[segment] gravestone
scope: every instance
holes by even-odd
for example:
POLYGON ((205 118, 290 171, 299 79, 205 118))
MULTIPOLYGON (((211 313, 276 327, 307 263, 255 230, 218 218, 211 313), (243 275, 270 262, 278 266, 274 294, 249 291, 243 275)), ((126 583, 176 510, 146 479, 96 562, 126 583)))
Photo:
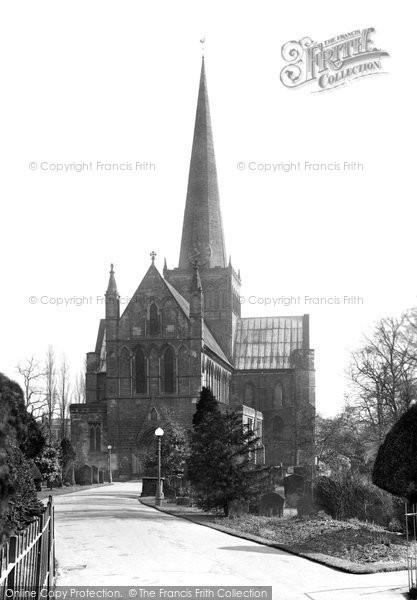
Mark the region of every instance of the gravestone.
POLYGON ((304 476, 293 474, 295 475, 290 475, 284 478, 283 484, 284 486, 286 506, 290 508, 296 508, 298 504, 300 499, 304 494, 304 476))
POLYGON ((260 510, 259 514, 265 516, 274 516, 283 517, 283 509, 285 500, 281 495, 275 492, 267 492, 261 496, 260 501, 260 510))
POLYGON ((84 464, 84 465, 77 469, 75 473, 75 480, 77 484, 82 485, 91 485, 92 483, 92 469, 88 464, 84 464))
POLYGON ((187 506, 191 506, 191 499, 187 496, 177 496, 176 499, 176 504, 178 505, 187 506))
POLYGON ((95 484, 99 483, 99 468, 95 466, 93 466, 91 467, 92 471, 92 483, 95 484))
MULTIPOLYGON (((142 490, 141 495, 142 497, 151 496, 155 496, 156 494, 157 482, 157 477, 143 477, 142 480, 142 490)), ((163 490, 163 486, 164 478, 161 478, 162 484, 161 486, 163 490)))

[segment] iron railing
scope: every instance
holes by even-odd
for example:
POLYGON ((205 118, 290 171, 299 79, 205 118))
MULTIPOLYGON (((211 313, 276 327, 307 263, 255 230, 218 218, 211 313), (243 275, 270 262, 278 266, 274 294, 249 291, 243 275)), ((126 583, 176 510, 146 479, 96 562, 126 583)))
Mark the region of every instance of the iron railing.
POLYGON ((12 536, 0 548, 0 599, 5 600, 20 592, 20 598, 25 593, 31 592, 30 598, 36 599, 42 596, 46 598, 46 593, 53 587, 55 572, 54 509, 51 495, 49 498, 45 512, 34 520, 27 528, 12 536))

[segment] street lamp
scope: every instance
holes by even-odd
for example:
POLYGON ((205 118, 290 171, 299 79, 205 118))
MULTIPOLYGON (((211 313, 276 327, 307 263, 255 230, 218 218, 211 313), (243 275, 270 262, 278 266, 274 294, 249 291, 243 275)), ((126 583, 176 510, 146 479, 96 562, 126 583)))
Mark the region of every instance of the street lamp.
POLYGON ((161 475, 161 442, 164 432, 162 428, 158 427, 155 431, 155 435, 158 441, 157 460, 158 458, 157 465, 157 482, 155 498, 155 506, 162 506, 162 501, 164 496, 162 488, 161 475))
POLYGON ((112 446, 110 445, 108 445, 107 450, 108 448, 108 452, 109 470, 109 483, 112 483, 112 469, 111 458, 111 454, 112 446))

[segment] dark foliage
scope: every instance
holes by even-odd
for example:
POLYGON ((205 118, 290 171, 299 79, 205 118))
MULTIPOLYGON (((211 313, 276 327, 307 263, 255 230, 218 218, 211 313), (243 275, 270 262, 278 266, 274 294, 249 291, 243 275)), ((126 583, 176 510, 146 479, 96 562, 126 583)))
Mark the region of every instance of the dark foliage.
POLYGON ((209 414, 214 414, 219 413, 218 402, 217 400, 209 388, 203 387, 200 393, 200 397, 197 403, 196 407, 196 411, 193 417, 193 426, 194 428, 200 425, 203 419, 209 414))
POLYGON ((314 483, 314 503, 316 510, 323 510, 336 519, 345 519, 356 518, 362 521, 370 521, 380 525, 387 526, 397 517, 395 510, 394 499, 391 495, 379 489, 368 481, 351 474, 346 474, 336 478, 318 477, 314 483))
POLYGON ((373 467, 372 480, 375 485, 399 497, 407 499, 412 504, 417 502, 417 405, 414 405, 396 422, 386 436, 380 447, 373 467))
POLYGON ((221 414, 210 398, 207 413, 200 409, 200 415, 194 428, 191 441, 191 452, 188 464, 188 474, 199 504, 204 510, 220 509, 227 515, 232 501, 241 500, 249 500, 258 494, 259 477, 252 460, 258 444, 258 440, 251 431, 243 427, 240 416, 234 413, 221 414))
POLYGON ((19 385, 0 373, 0 516, 1 538, 10 533, 23 527, 38 514, 42 507, 38 502, 33 482, 28 458, 34 457, 44 444, 43 437, 35 420, 26 410, 23 393, 19 385))
POLYGON ((0 423, 4 425, 5 430, 5 434, 10 442, 16 444, 27 458, 32 459, 40 453, 45 443, 45 439, 40 426, 35 419, 27 410, 24 401, 23 391, 17 383, 0 374, 0 423))
POLYGON ((340 503, 340 486, 336 481, 328 477, 318 477, 314 484, 314 500, 317 510, 322 510, 334 518, 337 516, 340 503))
POLYGON ((42 474, 43 477, 48 483, 51 490, 53 485, 57 483, 62 486, 61 474, 60 455, 60 448, 55 445, 54 443, 45 445, 42 452, 35 460, 36 465, 42 474))
POLYGON ((20 444, 20 448, 25 456, 29 459, 33 459, 41 453, 45 445, 45 437, 41 428, 32 415, 28 414, 26 432, 20 444))
POLYGON ((32 521, 34 517, 40 515, 44 509, 42 503, 38 500, 35 487, 32 476, 30 465, 19 448, 11 445, 6 451, 9 470, 9 475, 14 491, 13 495, 8 499, 7 508, 4 512, 1 517, 0 525, 3 533, 12 534, 24 528, 32 521))
MULTIPOLYGON (((186 461, 189 454, 189 441, 187 431, 175 421, 171 420, 163 425, 164 433, 161 440, 161 473, 165 480, 164 487, 164 491, 166 496, 176 495, 177 489, 180 487, 185 474, 186 461)), ((147 476, 157 476, 157 459, 156 444, 153 452, 148 453, 145 459, 145 468, 147 476)))

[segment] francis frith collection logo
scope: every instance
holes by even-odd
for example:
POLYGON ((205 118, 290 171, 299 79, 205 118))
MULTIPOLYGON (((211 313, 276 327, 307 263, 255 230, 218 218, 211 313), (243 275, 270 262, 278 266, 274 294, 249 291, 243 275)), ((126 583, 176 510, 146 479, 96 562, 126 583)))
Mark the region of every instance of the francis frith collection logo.
POLYGON ((297 41, 290 41, 283 45, 281 50, 282 58, 288 63, 282 68, 280 76, 282 83, 289 88, 295 88, 309 84, 313 87, 312 91, 318 92, 329 91, 358 78, 372 76, 383 73, 382 58, 390 56, 387 52, 375 47, 373 39, 374 28, 360 29, 331 38, 321 43, 315 42, 310 37, 305 37, 297 41))

